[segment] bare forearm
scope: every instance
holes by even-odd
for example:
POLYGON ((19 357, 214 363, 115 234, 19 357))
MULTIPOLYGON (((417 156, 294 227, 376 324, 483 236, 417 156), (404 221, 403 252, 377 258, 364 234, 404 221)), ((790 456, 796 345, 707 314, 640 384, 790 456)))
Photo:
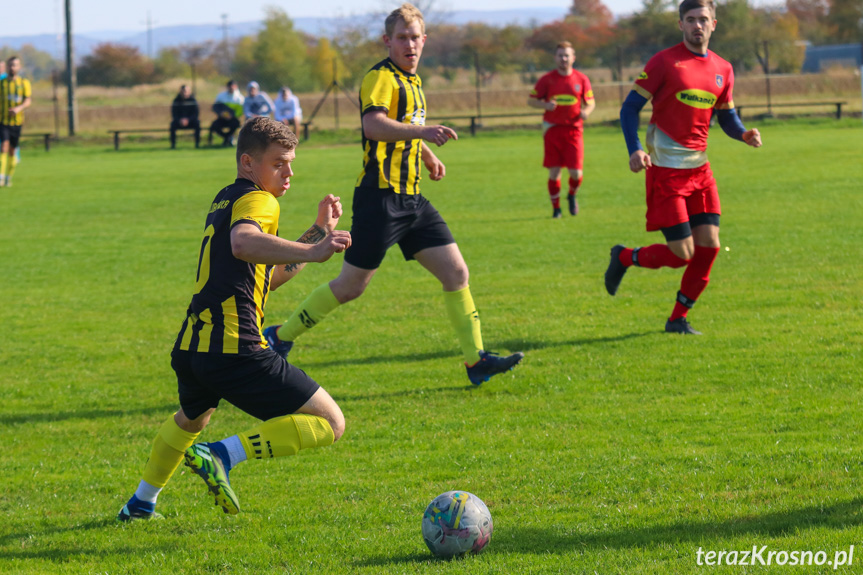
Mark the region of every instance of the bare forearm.
MULTIPOLYGON (((297 275, 305 266, 307 262, 296 262, 287 264, 282 267, 276 267, 270 287, 274 290, 297 275)), ((305 232, 298 238, 297 243, 306 244, 317 244, 325 238, 327 232, 320 225, 315 224, 305 232)))
POLYGON ((381 115, 369 115, 363 118, 363 129, 367 138, 377 141, 384 142, 393 142, 417 139, 421 139, 423 126, 401 123, 381 115))

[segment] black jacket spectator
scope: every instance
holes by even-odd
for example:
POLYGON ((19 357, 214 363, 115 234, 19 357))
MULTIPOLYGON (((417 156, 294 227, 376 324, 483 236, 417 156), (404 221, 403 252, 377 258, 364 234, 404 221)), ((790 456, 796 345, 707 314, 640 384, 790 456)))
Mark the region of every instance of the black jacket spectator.
POLYGON ((187 86, 183 85, 172 103, 171 109, 172 115, 172 121, 170 127, 170 140, 172 149, 176 148, 176 134, 177 130, 194 130, 195 144, 196 149, 200 144, 200 134, 199 107, 196 100, 187 86))

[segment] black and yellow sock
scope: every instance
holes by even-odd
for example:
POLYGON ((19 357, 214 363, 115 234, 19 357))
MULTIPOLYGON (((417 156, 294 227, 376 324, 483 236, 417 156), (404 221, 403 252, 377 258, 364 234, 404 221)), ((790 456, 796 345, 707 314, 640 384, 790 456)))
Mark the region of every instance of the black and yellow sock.
POLYGON ((480 360, 479 351, 483 349, 480 321, 470 290, 469 286, 460 290, 451 292, 443 291, 446 308, 451 322, 455 330, 467 364, 472 365, 480 360))
POLYGON ((163 424, 154 441, 149 459, 144 469, 143 480, 154 487, 163 488, 183 459, 185 450, 195 442, 200 433, 190 433, 180 428, 174 420, 173 414, 163 424))
POLYGON ((294 414, 268 420, 249 430, 238 434, 248 459, 262 459, 295 455, 299 450, 330 445, 334 443, 334 433, 328 421, 322 417, 305 414, 294 414))
POLYGON ((277 331, 278 338, 283 341, 293 341, 321 321, 332 311, 340 305, 328 283, 317 287, 294 312, 290 318, 277 331))

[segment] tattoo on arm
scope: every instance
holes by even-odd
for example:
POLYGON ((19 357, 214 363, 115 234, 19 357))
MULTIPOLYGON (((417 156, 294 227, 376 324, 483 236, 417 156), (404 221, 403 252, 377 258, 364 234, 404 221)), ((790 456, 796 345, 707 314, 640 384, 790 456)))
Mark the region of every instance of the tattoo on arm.
MULTIPOLYGON (((327 233, 324 229, 316 224, 312 224, 314 225, 306 231, 297 241, 299 243, 312 244, 316 244, 323 240, 326 237, 327 233)), ((287 264, 284 268, 285 272, 293 272, 304 266, 304 263, 294 263, 292 264, 287 264)))

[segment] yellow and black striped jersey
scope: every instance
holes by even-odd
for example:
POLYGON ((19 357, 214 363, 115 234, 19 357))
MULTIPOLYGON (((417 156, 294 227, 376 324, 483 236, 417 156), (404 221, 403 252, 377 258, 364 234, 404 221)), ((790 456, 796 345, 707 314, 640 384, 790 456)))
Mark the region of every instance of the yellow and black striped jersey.
POLYGON ((252 223, 268 234, 277 235, 280 210, 278 202, 273 195, 260 189, 251 181, 240 178, 219 192, 213 201, 206 219, 206 225, 200 249, 194 295, 175 345, 177 350, 227 354, 248 354, 269 347, 262 335, 264 311, 274 266, 246 262, 233 256, 229 234, 236 223, 252 223))
MULTIPOLYGON (((372 111, 384 111, 390 119, 406 124, 425 125, 426 103, 420 76, 402 71, 388 58, 373 67, 364 77, 360 93, 361 116, 372 111)), ((367 187, 392 190, 396 193, 418 194, 422 162, 422 139, 391 142, 379 142, 367 138, 363 131, 363 169, 357 180, 357 187, 367 187)))
POLYGON ((10 126, 19 126, 23 125, 24 117, 23 111, 17 114, 11 113, 10 109, 23 103, 25 99, 31 97, 31 84, 28 80, 20 76, 15 76, 14 78, 6 77, 0 81, 0 124, 10 126))

